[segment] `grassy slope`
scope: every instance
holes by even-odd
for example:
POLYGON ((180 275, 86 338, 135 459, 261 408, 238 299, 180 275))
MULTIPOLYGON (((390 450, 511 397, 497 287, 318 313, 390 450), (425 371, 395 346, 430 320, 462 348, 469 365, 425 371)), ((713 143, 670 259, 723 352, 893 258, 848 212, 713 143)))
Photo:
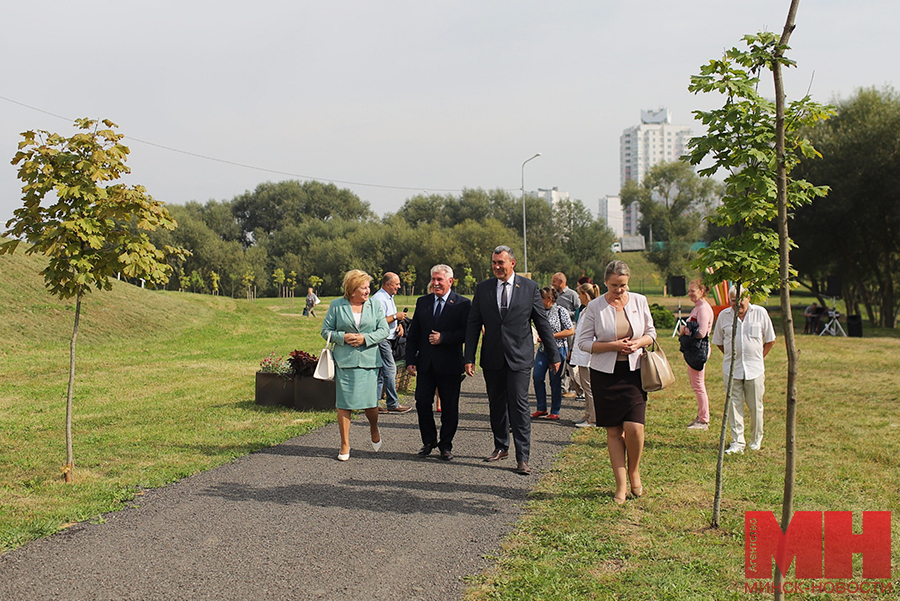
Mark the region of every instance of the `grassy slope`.
POLYGON ((83 304, 79 334, 73 426, 77 484, 63 485, 58 467, 65 463, 64 426, 69 347, 75 304, 55 300, 43 287, 40 258, 17 255, 0 257, 0 421, 0 550, 57 530, 61 525, 115 509, 142 487, 159 486, 309 430, 332 419, 332 413, 299 414, 291 410, 257 407, 253 402, 253 376, 263 355, 273 351, 283 355, 295 348, 318 352, 322 343, 318 333, 322 320, 301 319, 290 307, 274 299, 251 303, 226 298, 168 292, 154 292, 117 282, 112 291, 91 293, 83 304))

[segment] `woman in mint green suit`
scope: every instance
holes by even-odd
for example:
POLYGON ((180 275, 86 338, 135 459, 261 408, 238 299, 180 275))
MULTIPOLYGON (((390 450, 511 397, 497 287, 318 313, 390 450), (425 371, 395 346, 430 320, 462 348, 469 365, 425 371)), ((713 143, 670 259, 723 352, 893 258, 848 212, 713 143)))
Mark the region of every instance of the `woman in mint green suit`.
POLYGON ((369 422, 373 449, 377 452, 381 447, 382 441, 378 427, 377 377, 382 364, 378 344, 387 338, 389 330, 381 304, 369 300, 371 276, 360 270, 351 270, 345 275, 343 283, 344 296, 331 303, 323 323, 321 335, 335 344, 333 352, 335 362, 336 402, 341 443, 338 460, 347 461, 350 455, 350 443, 349 439, 351 410, 364 410, 369 422))

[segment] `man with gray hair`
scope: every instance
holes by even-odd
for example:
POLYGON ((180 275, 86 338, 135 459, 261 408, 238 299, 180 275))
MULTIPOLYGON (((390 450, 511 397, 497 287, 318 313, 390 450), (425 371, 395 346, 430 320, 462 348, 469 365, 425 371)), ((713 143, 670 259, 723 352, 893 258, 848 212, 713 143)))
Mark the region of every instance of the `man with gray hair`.
POLYGON ((431 269, 431 284, 432 292, 417 299, 416 308, 408 332, 406 350, 407 371, 416 377, 416 405, 420 432, 423 445, 417 454, 423 457, 428 456, 434 448, 439 448, 441 460, 448 461, 453 459, 452 448, 453 438, 458 428, 461 379, 463 375, 463 346, 471 301, 452 290, 453 272, 449 266, 440 263, 431 269), (433 413, 433 403, 436 390, 441 398, 441 423, 439 440, 433 413))
MULTIPOLYGON (((556 304, 567 311, 573 324, 576 322, 576 315, 581 302, 577 293, 567 286, 567 276, 560 271, 552 275, 551 286, 557 293, 556 304)), ((574 375, 574 368, 568 363, 567 358, 563 357, 566 369, 562 379, 562 388, 566 391, 563 396, 567 398, 572 398, 583 395, 577 379, 574 375)), ((567 338, 567 345, 569 349, 574 349, 574 335, 567 338)))
POLYGON ((763 397, 765 389, 764 359, 774 345, 776 338, 772 322, 766 308, 751 304, 745 289, 739 299, 734 287, 730 291, 731 306, 721 311, 714 327, 712 342, 724 354, 723 371, 726 394, 731 364, 732 347, 735 352, 734 373, 731 398, 727 408, 732 441, 725 453, 730 454, 743 454, 746 444, 744 434, 744 404, 748 407, 752 424, 750 450, 760 450, 763 434, 763 397), (737 329, 733 333, 734 313, 737 312, 737 329))
POLYGON ((386 408, 379 408, 380 413, 404 413, 410 411, 411 407, 400 404, 396 386, 396 365, 393 355, 392 341, 403 333, 402 326, 397 322, 404 320, 404 313, 398 311, 393 299, 400 287, 400 278, 396 273, 388 272, 383 275, 380 289, 372 296, 373 300, 380 302, 384 310, 390 333, 387 339, 379 343, 379 348, 382 361, 382 366, 379 371, 377 387, 377 399, 379 403, 383 394, 386 395, 386 408))

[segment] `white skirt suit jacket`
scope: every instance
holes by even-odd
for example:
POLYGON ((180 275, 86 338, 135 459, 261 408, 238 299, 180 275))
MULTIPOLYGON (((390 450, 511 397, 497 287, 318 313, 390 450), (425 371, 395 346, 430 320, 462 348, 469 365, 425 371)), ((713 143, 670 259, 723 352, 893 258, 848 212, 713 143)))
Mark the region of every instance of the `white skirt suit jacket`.
MULTIPOLYGON (((608 342, 616 341, 616 309, 606 301, 604 294, 589 303, 578 321, 585 321, 576 336, 576 345, 580 350, 590 353, 593 341, 608 342)), ((624 308, 625 313, 633 331, 633 340, 647 335, 656 340, 657 335, 646 297, 640 294, 629 292, 629 298, 624 308)), ((613 373, 618 353, 614 352, 591 353, 589 368, 606 373, 613 373)), ((640 361, 644 350, 628 355, 630 371, 634 371, 640 368, 640 361)))

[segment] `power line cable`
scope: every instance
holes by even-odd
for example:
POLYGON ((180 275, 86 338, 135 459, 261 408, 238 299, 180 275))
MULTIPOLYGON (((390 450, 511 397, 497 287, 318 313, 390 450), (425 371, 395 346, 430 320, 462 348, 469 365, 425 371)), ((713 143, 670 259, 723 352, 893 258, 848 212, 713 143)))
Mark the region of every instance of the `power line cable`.
MULTIPOLYGON (((398 186, 378 184, 323 178, 246 164, 183 150, 130 136, 125 134, 124 138, 140 143, 166 150, 211 161, 254 170, 304 179, 347 185, 387 189, 444 192, 462 192, 462 189, 446 189, 427 187, 398 186)), ((0 95, 0 99, 14 104, 70 122, 74 120, 58 114, 0 95)))

